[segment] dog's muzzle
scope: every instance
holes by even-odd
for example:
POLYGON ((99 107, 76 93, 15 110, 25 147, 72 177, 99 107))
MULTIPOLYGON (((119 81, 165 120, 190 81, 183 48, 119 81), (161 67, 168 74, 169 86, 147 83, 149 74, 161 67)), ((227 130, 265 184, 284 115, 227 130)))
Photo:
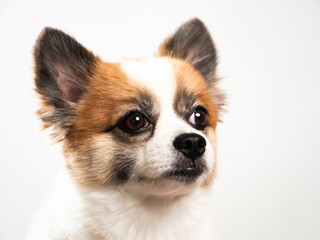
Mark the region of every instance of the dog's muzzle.
POLYGON ((186 134, 181 134, 174 140, 173 145, 182 155, 182 156, 178 158, 173 167, 173 169, 165 174, 165 177, 174 180, 184 182, 193 182, 203 173, 206 168, 205 160, 202 157, 206 149, 206 141, 201 135, 193 133, 188 133, 186 134))

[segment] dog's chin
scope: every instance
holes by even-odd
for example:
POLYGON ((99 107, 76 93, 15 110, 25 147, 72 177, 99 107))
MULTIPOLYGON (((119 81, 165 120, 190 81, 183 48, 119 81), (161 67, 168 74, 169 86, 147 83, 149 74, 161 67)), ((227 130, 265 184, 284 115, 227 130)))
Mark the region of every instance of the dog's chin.
POLYGON ((184 195, 188 194, 192 192, 201 184, 205 170, 201 168, 193 167, 195 168, 177 169, 170 170, 164 173, 159 177, 155 178, 151 178, 144 176, 139 176, 135 181, 130 184, 130 188, 136 193, 143 195, 165 197, 172 197, 184 195))

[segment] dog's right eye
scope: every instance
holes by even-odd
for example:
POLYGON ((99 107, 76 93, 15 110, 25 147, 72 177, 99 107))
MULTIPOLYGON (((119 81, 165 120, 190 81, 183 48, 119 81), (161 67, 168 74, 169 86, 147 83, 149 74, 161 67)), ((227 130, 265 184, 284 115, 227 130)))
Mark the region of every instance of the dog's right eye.
POLYGON ((188 120, 189 123, 193 126, 199 130, 202 130, 207 126, 208 122, 208 117, 207 110, 201 107, 198 107, 193 111, 188 120))
POLYGON ((131 112, 125 116, 124 117, 117 126, 123 131, 130 134, 137 134, 141 133, 146 130, 149 129, 150 125, 151 125, 149 120, 143 114, 139 112, 131 112))

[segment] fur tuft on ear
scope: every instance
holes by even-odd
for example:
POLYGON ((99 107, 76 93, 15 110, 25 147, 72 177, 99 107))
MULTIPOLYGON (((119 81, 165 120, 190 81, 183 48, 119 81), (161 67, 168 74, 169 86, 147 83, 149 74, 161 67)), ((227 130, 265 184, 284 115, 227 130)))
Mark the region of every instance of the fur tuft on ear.
POLYGON ((171 36, 164 41, 160 47, 159 52, 160 56, 168 56, 184 60, 193 66, 203 76, 205 80, 209 83, 214 80, 217 61, 216 51, 213 42, 207 29, 202 21, 196 18, 194 18, 185 23, 171 36))
POLYGON ((73 114, 75 106, 81 97, 93 73, 96 64, 97 58, 73 38, 59 30, 47 27, 42 32, 38 38, 34 47, 35 77, 36 91, 40 94, 43 104, 39 112, 40 116, 44 123, 45 127, 53 126, 59 132, 70 127, 71 123, 70 120, 73 114))
POLYGON ((212 92, 212 96, 219 110, 222 110, 225 103, 225 95, 217 86, 218 79, 216 75, 217 55, 213 41, 206 27, 202 21, 196 18, 194 18, 185 23, 181 26, 178 29, 175 33, 167 38, 160 46, 158 55, 166 57, 178 58, 187 62, 197 70, 203 77, 207 83, 209 88, 212 92))

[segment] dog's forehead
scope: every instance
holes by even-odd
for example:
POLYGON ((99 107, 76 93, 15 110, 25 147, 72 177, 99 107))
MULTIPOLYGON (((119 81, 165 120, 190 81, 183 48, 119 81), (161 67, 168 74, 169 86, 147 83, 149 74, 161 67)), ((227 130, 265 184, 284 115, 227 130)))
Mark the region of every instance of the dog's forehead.
POLYGON ((184 121, 175 107, 177 99, 177 94, 183 83, 178 79, 179 77, 177 70, 176 62, 169 58, 155 58, 153 59, 138 61, 126 61, 121 64, 121 69, 125 74, 128 79, 136 84, 140 85, 147 89, 156 99, 159 117, 157 121, 157 127, 155 130, 153 139, 156 141, 160 138, 164 145, 170 143, 175 136, 184 131, 192 132, 196 131, 191 126, 184 121), (166 138, 169 141, 165 141, 166 138))
POLYGON ((130 81, 132 81, 147 88, 152 91, 155 96, 161 105, 172 106, 174 95, 176 91, 177 83, 173 64, 170 60, 163 58, 154 58, 148 60, 138 61, 128 60, 121 62, 121 68, 124 72, 130 81))
POLYGON ((172 114, 177 116, 184 117, 189 114, 191 110, 197 106, 201 106, 207 109, 210 116, 209 125, 215 128, 217 121, 217 110, 208 90, 208 85, 200 74, 193 67, 186 63, 177 59, 159 57, 141 61, 126 60, 120 64, 121 69, 129 80, 139 85, 146 87, 152 94, 160 105, 160 111, 166 111, 165 115, 172 116, 172 114))

